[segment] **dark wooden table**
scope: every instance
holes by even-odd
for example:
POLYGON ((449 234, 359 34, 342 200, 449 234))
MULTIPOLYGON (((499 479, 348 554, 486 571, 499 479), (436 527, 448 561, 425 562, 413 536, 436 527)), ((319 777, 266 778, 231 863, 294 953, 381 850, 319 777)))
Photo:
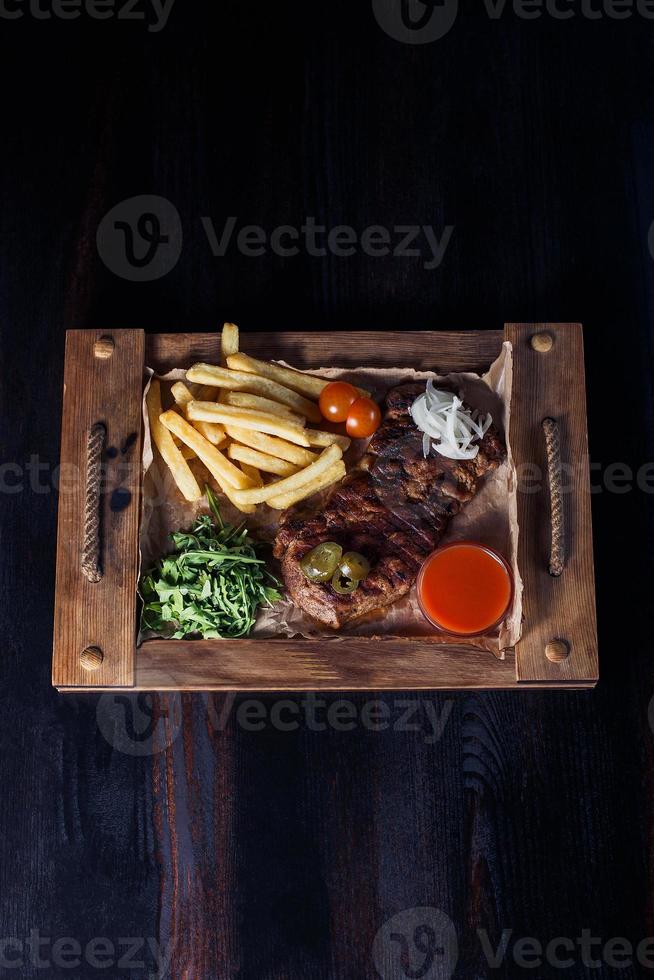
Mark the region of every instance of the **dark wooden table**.
MULTIPOLYGON (((557 19, 524 20, 508 9, 498 18, 464 10, 443 39, 419 45, 396 41, 375 21, 370 4, 193 4, 177 1, 163 30, 150 33, 142 20, 40 19, 25 5, 21 19, 0 19, 2 93, 0 292, 2 407, 0 773, 0 976, 84 977, 143 978, 154 972, 156 942, 169 951, 168 975, 176 980, 357 980, 447 976, 452 929, 458 940, 457 978, 618 976, 609 953, 593 946, 599 967, 586 966, 576 943, 569 968, 520 966, 514 940, 622 936, 635 945, 651 934, 653 743, 647 708, 652 692, 652 490, 635 485, 653 451, 652 348, 654 265, 647 238, 654 215, 653 32, 644 16, 557 19), (211 330, 226 318, 248 329, 500 328, 505 320, 580 320, 585 323, 601 665, 601 684, 592 692, 382 696, 376 715, 360 695, 353 697, 354 728, 320 724, 333 696, 312 715, 299 696, 264 698, 245 716, 241 698, 60 696, 50 688, 57 472, 64 328, 142 326, 151 331, 211 330), (271 231, 282 225, 383 226, 413 225, 454 228, 440 265, 431 269, 424 235, 414 256, 338 254, 248 255, 232 241, 223 256, 213 256, 201 218, 210 218, 219 237, 227 217, 271 231), (95 232, 109 208, 135 195, 161 195, 175 206, 184 229, 181 256, 168 275, 139 282, 111 271, 98 254, 95 232), (494 947, 512 929, 505 960, 493 970, 483 952, 484 929, 494 947), (616 463, 631 468, 633 489, 626 489, 616 463), (434 717, 445 721, 441 737, 432 736, 434 717)), ((635 956, 621 977, 642 975, 635 956)))

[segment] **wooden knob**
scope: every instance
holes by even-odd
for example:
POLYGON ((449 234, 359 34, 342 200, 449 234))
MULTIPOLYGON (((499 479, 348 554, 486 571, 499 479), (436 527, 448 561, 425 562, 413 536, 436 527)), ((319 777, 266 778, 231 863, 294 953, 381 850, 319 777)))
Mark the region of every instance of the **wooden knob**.
POLYGON ((548 660, 552 662, 557 663, 564 661, 569 656, 570 650, 570 646, 567 641, 560 639, 555 639, 547 643, 545 647, 545 654, 548 660))
POLYGON ((540 353, 544 353, 550 351, 553 345, 553 339, 552 335, 546 332, 543 332, 532 335, 530 342, 532 349, 540 353))
POLYGON ((100 667, 103 661, 104 657, 103 653, 99 647, 86 647, 80 655, 80 663, 83 668, 88 671, 95 671, 100 667))
POLYGON ((94 343, 94 354, 96 358, 103 359, 107 359, 111 357, 115 348, 114 340, 109 336, 103 336, 94 343))

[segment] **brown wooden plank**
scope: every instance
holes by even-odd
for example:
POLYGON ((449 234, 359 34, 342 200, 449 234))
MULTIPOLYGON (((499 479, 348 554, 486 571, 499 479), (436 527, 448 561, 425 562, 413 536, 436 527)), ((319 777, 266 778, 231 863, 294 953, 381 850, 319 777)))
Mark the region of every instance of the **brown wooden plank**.
POLYGON ((217 641, 177 641, 149 640, 138 649, 134 686, 141 690, 228 690, 285 691, 398 690, 513 689, 517 687, 514 658, 509 650, 504 661, 497 660, 491 653, 472 647, 408 640, 379 640, 355 638, 345 641, 266 640, 241 639, 232 643, 217 641))
POLYGON ((512 342, 514 366, 510 442, 519 477, 518 514, 520 528, 519 563, 524 583, 524 631, 515 653, 518 681, 559 682, 595 682, 598 676, 597 640, 583 346, 581 324, 510 323, 505 326, 506 337, 512 342), (561 456, 564 469, 564 511, 566 531, 566 565, 559 578, 548 573, 550 540, 549 495, 542 421, 546 416, 558 420, 561 437, 561 456), (545 646, 553 640, 565 640, 569 646, 569 657, 556 663, 546 657, 545 646), (532 346, 532 337, 545 332, 553 341, 551 349, 541 352, 532 346), (533 473, 537 474, 538 492, 534 492, 533 473))
MULTIPOLYGON (((381 367, 396 366, 444 372, 463 370, 484 371, 499 353, 503 339, 503 331, 402 331, 280 332, 273 331, 262 333, 242 333, 241 338, 242 349, 253 356, 285 360, 298 368, 377 366, 381 367)), ((202 334, 153 334, 146 337, 146 363, 160 374, 174 367, 187 367, 199 360, 217 361, 219 353, 219 332, 202 334)))
POLYGON ((136 595, 138 556, 138 529, 140 498, 141 400, 144 358, 144 335, 142 330, 67 331, 61 445, 62 482, 59 497, 52 684, 85 688, 104 686, 130 686, 133 681, 136 617, 136 595), (100 421, 107 428, 104 491, 101 496, 101 557, 103 573, 101 581, 91 584, 81 571, 81 562, 85 501, 87 440, 90 427, 100 421), (84 670, 79 657, 87 646, 100 647, 104 659, 97 670, 84 670), (103 337, 111 337, 114 347, 109 356, 95 356, 94 345, 103 337))

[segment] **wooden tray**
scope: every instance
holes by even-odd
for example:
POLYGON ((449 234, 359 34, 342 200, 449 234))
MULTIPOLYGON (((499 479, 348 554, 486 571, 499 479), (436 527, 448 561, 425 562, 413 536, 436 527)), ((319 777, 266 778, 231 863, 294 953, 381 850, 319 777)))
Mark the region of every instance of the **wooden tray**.
POLYGON ((218 334, 166 334, 145 336, 141 330, 67 332, 60 462, 79 477, 60 493, 52 682, 59 690, 68 692, 125 688, 137 690, 246 690, 253 691, 568 688, 593 687, 598 676, 582 329, 580 324, 506 324, 504 331, 432 332, 255 333, 242 335, 243 350, 260 358, 281 358, 302 369, 328 364, 342 366, 404 366, 437 371, 485 371, 499 353, 504 338, 513 343, 514 370, 510 440, 518 474, 535 465, 549 476, 538 491, 519 492, 519 563, 524 583, 524 627, 521 641, 502 661, 478 649, 410 639, 353 639, 346 642, 295 639, 183 641, 149 640, 136 649, 138 541, 140 501, 141 405, 145 364, 160 373, 201 360, 219 360, 218 334), (556 465, 547 454, 542 424, 547 417, 556 420, 566 487, 553 512, 563 523, 563 572, 550 575, 551 491, 556 485, 556 465), (87 496, 89 439, 100 422, 106 429, 100 513, 90 513, 87 496), (93 582, 82 569, 84 536, 99 518, 101 577, 93 582))

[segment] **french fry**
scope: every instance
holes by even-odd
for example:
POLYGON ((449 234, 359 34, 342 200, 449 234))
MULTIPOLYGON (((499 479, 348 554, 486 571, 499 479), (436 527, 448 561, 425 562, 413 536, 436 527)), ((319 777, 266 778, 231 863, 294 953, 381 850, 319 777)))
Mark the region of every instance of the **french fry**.
POLYGON ((265 377, 246 372, 238 371, 198 362, 188 370, 186 376, 189 381, 204 384, 211 384, 221 388, 244 391, 263 396, 287 406, 296 413, 307 418, 313 422, 319 422, 322 417, 318 406, 293 390, 265 377))
POLYGON ((197 420, 214 421, 219 422, 226 426, 231 425, 279 436, 297 445, 308 447, 308 439, 303 429, 295 423, 284 418, 263 412, 210 402, 202 402, 193 400, 187 407, 188 418, 193 421, 197 420))
POLYGON ((162 410, 160 384, 158 380, 151 380, 146 400, 151 433, 153 441, 169 469, 178 488, 186 500, 191 501, 199 500, 202 496, 202 492, 196 479, 178 447, 174 443, 171 433, 160 421, 162 410))
POLYGON ((177 382, 171 386, 171 393, 176 405, 182 407, 192 401, 194 397, 186 385, 182 382, 177 382))
POLYGON ((263 486, 263 479, 257 467, 241 460, 239 463, 240 467, 247 476, 252 480, 253 486, 263 486))
MULTIPOLYGON (((319 398, 322 391, 330 381, 310 375, 274 363, 258 360, 240 352, 227 358, 227 363, 230 368, 262 376, 315 400, 319 398)), ((366 390, 356 389, 363 395, 370 395, 366 390)))
MULTIPOLYGON (((236 324, 225 322, 221 334, 221 366, 227 368, 227 357, 238 352, 239 346, 239 330, 236 324)), ((218 389, 216 398, 207 400, 215 400, 220 403, 225 403, 227 400, 228 389, 218 389)), ((204 400, 200 394, 199 400, 204 400)))
POLYGON ((253 488, 234 491, 234 497, 239 503, 248 504, 256 504, 311 484, 343 456, 340 447, 334 445, 325 449, 316 461, 298 472, 275 483, 259 488, 253 488))
MULTIPOLYGON (((201 421, 193 422, 193 426, 211 443, 217 447, 225 444, 225 431, 224 427, 216 423, 201 421)), ((182 382, 177 382, 171 386, 171 393, 176 403, 185 418, 186 416, 186 409, 188 405, 193 399, 193 395, 186 385, 182 382)))
POLYGON ((192 424, 209 442, 218 448, 226 444, 225 431, 224 427, 216 423, 212 423, 204 421, 197 421, 192 424))
POLYGON ((234 498, 234 489, 224 482, 217 481, 221 491, 233 505, 236 508, 243 513, 248 514, 252 514, 257 510, 255 505, 241 503, 234 498))
POLYGON ((239 329, 237 325, 226 321, 223 325, 221 336, 221 362, 223 366, 227 366, 227 358, 238 353, 239 347, 239 329))
POLYGON ((244 488, 252 486, 248 477, 200 434, 192 425, 173 410, 161 414, 159 418, 162 425, 179 437, 185 444, 190 446, 221 486, 227 484, 234 488, 244 488))
POLYGON ((221 400, 226 404, 232 405, 236 407, 246 408, 264 411, 281 416, 290 420, 301 426, 305 425, 305 419, 295 413, 287 406, 262 396, 246 392, 245 391, 223 391, 224 396, 221 400))
POLYGON ((351 444, 351 440, 349 437, 321 430, 307 429, 306 433, 309 439, 309 442, 312 447, 326 447, 334 444, 339 445, 341 449, 345 452, 351 444))
MULTIPOLYGON (((225 480, 215 478, 220 490, 236 509, 245 514, 252 514, 257 510, 255 505, 242 504, 235 500, 233 495, 234 489, 225 480)), ((263 481, 254 468, 250 466, 249 470, 254 472, 248 472, 243 466, 243 464, 238 464, 244 473, 251 481, 251 486, 259 486, 263 485, 263 481), (255 479, 255 473, 256 473, 259 479, 255 479)), ((229 445, 229 440, 226 436, 224 444, 229 445)))
POLYGON ((263 453, 258 450, 232 442, 228 450, 228 455, 231 459, 253 465, 260 471, 271 473, 281 476, 289 476, 297 472, 300 467, 285 460, 263 453))
POLYGON ((226 429, 228 436, 237 442, 265 453, 301 466, 305 466, 315 461, 318 457, 316 453, 280 438, 250 429, 245 429, 227 424, 226 429))
POLYGON ((278 510, 283 510, 290 507, 309 496, 332 485, 344 477, 346 473, 346 467, 341 459, 313 481, 293 491, 269 498, 266 503, 272 508, 278 510))

